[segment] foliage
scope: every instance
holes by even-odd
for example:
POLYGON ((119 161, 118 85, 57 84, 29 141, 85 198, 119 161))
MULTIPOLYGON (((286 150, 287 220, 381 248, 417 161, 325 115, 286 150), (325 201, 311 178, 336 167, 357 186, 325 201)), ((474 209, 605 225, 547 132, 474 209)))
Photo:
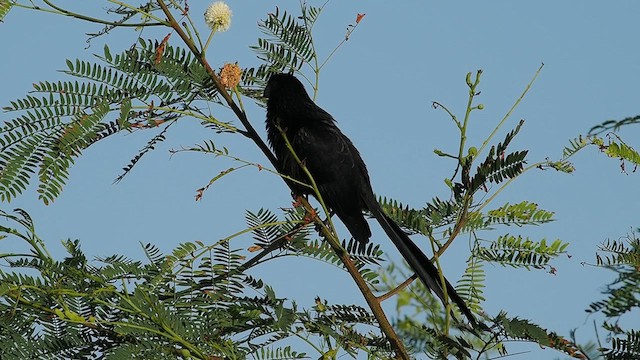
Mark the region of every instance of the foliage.
POLYGON ((530 266, 537 269, 545 268, 548 264, 552 257, 555 257, 564 252, 568 244, 562 242, 558 239, 548 245, 545 239, 535 242, 521 236, 515 236, 508 234, 497 237, 496 241, 491 243, 490 247, 479 246, 478 251, 478 255, 481 259, 514 267, 522 266, 526 268, 530 266))
POLYGON ((619 131, 622 127, 630 125, 638 124, 640 121, 640 114, 635 116, 627 117, 623 119, 619 120, 607 120, 598 125, 594 126, 589 130, 589 134, 598 135, 610 131, 615 131, 613 132, 619 131))
POLYGON ((0 21, 2 21, 7 14, 15 4, 15 1, 11 0, 0 0, 0 21))
MULTIPOLYGON (((84 358, 99 359, 140 358, 243 358, 251 356, 261 359, 306 358, 306 354, 279 345, 283 339, 325 337, 328 343, 351 352, 364 345, 382 354, 388 354, 388 345, 385 339, 370 332, 363 332, 359 326, 372 327, 376 319, 364 308, 354 305, 329 304, 326 300, 317 299, 313 309, 302 310, 293 302, 277 297, 275 290, 243 271, 248 269, 237 249, 231 249, 229 238, 208 246, 201 242, 180 244, 171 254, 164 254, 152 244, 142 246, 147 260, 141 261, 117 254, 90 262, 81 250, 79 241, 63 241, 68 254, 61 262, 49 256, 28 215, 21 209, 12 214, 1 212, 1 216, 10 220, 15 227, 1 227, 2 237, 8 240, 22 239, 27 242, 31 254, 1 254, 10 271, 0 270, 0 355, 3 359, 46 358, 84 358)), ((265 209, 246 216, 259 246, 266 246, 291 231, 290 222, 281 222, 265 209)), ((304 231, 297 234, 292 244, 284 243, 268 260, 300 253, 321 259, 323 255, 307 251, 304 231)))
MULTIPOLYGON (((446 322, 442 312, 433 311, 436 307, 440 306, 438 300, 427 290, 420 287, 416 287, 413 294, 401 294, 398 301, 396 326, 400 335, 415 352, 425 353, 429 358, 440 359, 449 356, 458 359, 480 358, 485 354, 491 354, 495 357, 509 355, 507 343, 515 341, 530 341, 545 347, 553 348, 569 356, 580 359, 585 359, 583 350, 573 342, 526 319, 508 316, 504 311, 492 319, 491 327, 493 331, 477 337, 469 337, 464 326, 456 327, 456 332, 451 334, 444 334, 436 329, 446 322)), ((395 271, 392 264, 387 267, 383 277, 385 283, 392 284, 395 271)))
MULTIPOLYGON (((521 120, 504 133, 507 122, 540 71, 489 135, 474 147, 467 144, 467 129, 472 113, 485 107, 477 102, 482 71, 467 74, 468 99, 462 120, 440 102, 433 106, 444 110, 461 135, 453 153, 437 150, 436 155, 453 160, 452 175, 443 180, 451 193, 446 199, 434 198, 416 209, 388 197, 379 197, 384 210, 410 233, 424 237, 439 268, 439 257, 463 234, 471 239, 467 267, 456 288, 474 312, 482 316, 491 329, 471 329, 457 321, 423 285, 397 286, 398 269, 391 264, 380 277, 383 254, 378 244, 362 245, 351 239, 335 245, 313 209, 285 209, 282 217, 267 209, 246 213, 247 229, 210 245, 200 242, 182 243, 167 255, 151 244, 143 245, 144 262, 120 255, 88 260, 76 239, 63 242, 68 254, 61 262, 50 256, 26 211, 0 212, 13 225, 0 227, 0 239, 23 240, 30 252, 0 254, 10 270, 0 270, 0 358, 189 358, 212 359, 253 357, 259 359, 308 358, 291 345, 301 341, 327 359, 345 354, 355 357, 364 352, 371 358, 407 357, 393 340, 398 337, 415 353, 422 352, 431 357, 464 359, 493 352, 505 355, 507 341, 529 341, 581 359, 582 351, 572 342, 525 319, 500 313, 492 318, 482 312, 487 263, 522 269, 553 269, 549 263, 565 253, 568 244, 560 240, 531 240, 525 233, 526 227, 554 222, 554 213, 528 200, 495 204, 497 196, 513 181, 529 171, 552 169, 570 174, 574 169, 568 158, 592 144, 608 155, 637 166, 640 159, 637 152, 617 137, 592 135, 572 141, 559 160, 545 160, 529 165, 527 149, 512 149, 525 121, 521 120), (397 315, 393 330, 386 329, 377 310, 349 304, 333 304, 319 297, 311 309, 300 309, 295 301, 279 298, 273 288, 248 273, 250 269, 286 256, 308 257, 344 269, 367 286, 389 291, 375 301, 397 294, 397 315), (256 243, 248 251, 258 253, 246 261, 231 240, 249 232, 256 243), (318 231, 309 230, 314 222, 318 231)), ((42 7, 34 4, 31 8, 101 24, 105 28, 89 37, 104 35, 116 28, 166 27, 169 32, 163 40, 138 38, 136 42, 120 50, 106 45, 93 61, 69 59, 63 72, 72 80, 36 82, 32 92, 2 108, 10 117, 0 129, 0 201, 9 202, 21 195, 35 179, 40 199, 47 205, 60 196, 73 164, 92 144, 122 133, 149 131, 149 140, 116 177, 119 182, 147 154, 168 138, 171 128, 185 118, 194 118, 217 135, 224 133, 244 136, 262 150, 267 158, 273 157, 246 117, 242 96, 263 103, 262 88, 272 72, 294 71, 312 86, 314 99, 318 92, 320 71, 348 38, 364 15, 359 14, 342 41, 322 60, 315 49, 313 29, 325 6, 313 7, 301 1, 299 15, 277 8, 257 25, 263 35, 252 48, 261 62, 257 67, 245 68, 239 85, 226 89, 205 58, 211 35, 204 46, 186 1, 149 2, 136 6, 116 2, 119 7, 106 11, 117 20, 92 18, 45 2, 42 7), (211 104, 229 107, 241 123, 222 122, 212 115, 211 104), (184 47, 168 44, 172 34, 184 41, 184 47)), ((219 179, 247 165, 276 172, 238 157, 209 138, 199 145, 181 149, 229 158, 240 164, 217 175, 198 191, 197 199, 219 179)), ((627 292, 611 292, 612 301, 595 302, 591 310, 623 313, 636 306, 627 292)), ((637 331, 618 332, 606 354, 623 357, 636 351, 637 331)), ((616 254, 600 258, 607 265, 628 264, 634 258, 627 247, 612 242, 603 248, 616 254)), ((16 3, 0 0, 0 21, 16 3)))
POLYGON ((619 159, 621 170, 626 171, 625 163, 630 163, 633 167, 633 172, 640 163, 640 154, 634 149, 623 141, 620 137, 615 134, 608 134, 605 139, 597 135, 581 136, 570 141, 569 145, 565 147, 563 151, 566 157, 571 156, 582 149, 588 146, 595 146, 603 153, 609 157, 619 159))
MULTIPOLYGON (((554 221, 554 213, 541 208, 538 204, 525 200, 515 204, 505 203, 489 210, 485 210, 509 183, 529 170, 551 168, 564 172, 572 172, 573 168, 567 160, 573 154, 566 154, 558 161, 545 160, 526 167, 527 150, 510 151, 510 146, 525 123, 521 120, 512 130, 506 133, 502 141, 490 147, 486 155, 481 157, 482 151, 505 122, 513 108, 479 147, 466 145, 466 129, 472 112, 484 109, 484 104, 474 105, 482 72, 478 71, 474 79, 471 73, 466 76, 469 89, 469 99, 464 119, 460 121, 448 108, 439 103, 434 103, 435 107, 444 109, 461 133, 458 154, 449 154, 441 150, 435 150, 436 155, 454 159, 456 166, 453 177, 444 180, 452 192, 449 200, 434 198, 421 209, 413 209, 393 199, 380 198, 380 202, 387 213, 410 232, 427 236, 439 255, 461 234, 467 233, 473 240, 466 270, 456 288, 474 311, 480 311, 484 300, 483 291, 485 279, 484 267, 488 262, 516 268, 531 269, 553 269, 549 264, 552 260, 565 253, 568 244, 559 239, 549 242, 545 239, 533 240, 526 236, 509 233, 499 233, 498 228, 513 227, 522 228, 526 226, 539 225, 554 221)), ((526 93, 526 89, 514 106, 526 93)))
POLYGON ((604 353, 605 359, 612 360, 620 360, 637 359, 640 355, 640 333, 636 330, 628 330, 626 331, 620 331, 618 336, 613 338, 611 341, 611 347, 600 349, 604 353))
MULTIPOLYGON (((300 10, 301 16, 293 15, 286 11, 276 7, 275 12, 268 14, 267 18, 258 22, 258 27, 264 36, 257 39, 257 44, 249 46, 263 63, 257 67, 248 68, 243 71, 242 81, 244 94, 259 101, 263 101, 261 90, 266 86, 266 82, 269 76, 273 73, 292 71, 304 76, 301 70, 304 65, 313 66, 318 64, 318 57, 314 47, 312 29, 324 7, 314 7, 301 2, 300 10)), ((313 89, 317 91, 317 82, 313 89)), ((316 67, 316 75, 320 69, 316 67)))
POLYGON ((58 196, 67 180, 69 168, 85 149, 98 141, 124 131, 128 132, 150 129, 157 133, 124 170, 119 179, 131 170, 140 158, 164 139, 169 126, 184 116, 194 116, 218 132, 236 131, 231 124, 219 122, 198 107, 198 101, 208 101, 219 102, 217 91, 212 88, 211 81, 202 65, 187 51, 154 41, 140 39, 137 44, 115 56, 106 44, 102 55, 96 55, 105 65, 77 59, 67 61, 67 68, 64 73, 82 80, 53 82, 43 81, 35 84, 31 95, 13 101, 2 109, 7 112, 16 114, 14 118, 6 121, 0 130, 0 200, 10 201, 24 191, 33 174, 37 173, 39 198, 48 204, 58 196), (116 120, 109 120, 111 112, 116 114, 116 120), (163 49, 162 58, 157 58, 157 52, 163 49))
POLYGON ((258 54, 259 59, 279 70, 288 70, 287 67, 296 70, 300 70, 305 63, 310 63, 316 55, 313 47, 313 43, 311 33, 312 28, 321 10, 320 8, 313 7, 309 7, 306 12, 307 16, 295 16, 276 8, 275 13, 269 15, 267 19, 257 25, 266 37, 258 39, 257 44, 250 47, 258 54))
MULTIPOLYGON (((630 320, 633 325, 640 307, 640 243, 636 232, 632 232, 625 237, 618 240, 608 240, 602 243, 596 256, 596 265, 612 270, 617 274, 617 278, 602 291, 606 298, 598 301, 592 302, 587 310, 588 313, 602 313, 606 318, 601 326, 608 333, 607 340, 608 344, 600 344, 599 350, 605 360, 623 360, 640 358, 640 331, 635 324, 633 329, 625 326, 625 320, 630 320)), ((640 116, 633 116, 618 120, 608 120, 591 128, 586 141, 580 138, 573 142, 591 143, 597 146, 605 154, 610 157, 619 159, 621 170, 626 171, 625 163, 630 163, 635 171, 640 163, 640 154, 630 146, 625 143, 617 133, 624 127, 638 124, 640 116), (602 133, 607 133, 606 138, 599 138, 602 133)))
POLYGON ((635 320, 637 311, 640 310, 640 267, 640 240, 633 231, 623 239, 603 243, 600 248, 600 253, 596 254, 597 265, 611 269, 617 273, 617 279, 607 286, 603 293, 607 298, 591 303, 587 313, 602 313, 606 318, 602 326, 609 334, 608 338, 610 343, 608 346, 602 345, 600 349, 603 353, 606 360, 634 359, 640 357, 640 331, 636 329, 624 329, 624 318, 635 320))

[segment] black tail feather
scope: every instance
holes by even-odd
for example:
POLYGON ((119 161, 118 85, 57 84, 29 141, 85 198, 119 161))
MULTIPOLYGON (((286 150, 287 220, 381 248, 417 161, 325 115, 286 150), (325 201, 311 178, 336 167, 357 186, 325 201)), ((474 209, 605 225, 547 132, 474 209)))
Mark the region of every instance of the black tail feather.
POLYGON ((365 246, 371 236, 371 231, 369 226, 366 220, 362 214, 361 210, 357 209, 357 213, 355 215, 351 214, 335 213, 345 225, 352 236, 356 240, 361 244, 365 246))
MULTIPOLYGON (((421 250, 395 222, 387 216, 376 202, 376 204, 370 204, 370 210, 387 235, 392 241, 403 257, 425 286, 435 293, 441 300, 444 304, 446 302, 445 295, 437 268, 433 264, 430 260, 421 250)), ((445 277, 444 279, 447 297, 454 302, 469 321, 474 328, 478 326, 478 322, 463 300, 445 277)))

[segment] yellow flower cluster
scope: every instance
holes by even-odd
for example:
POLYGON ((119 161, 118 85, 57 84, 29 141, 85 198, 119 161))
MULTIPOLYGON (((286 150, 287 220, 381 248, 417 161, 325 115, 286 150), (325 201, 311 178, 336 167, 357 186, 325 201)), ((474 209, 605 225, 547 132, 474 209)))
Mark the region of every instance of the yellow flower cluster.
POLYGON ((219 77, 221 82, 224 87, 228 89, 232 89, 236 87, 239 83, 241 79, 242 71, 239 66, 235 63, 231 64, 232 63, 226 63, 221 69, 219 73, 219 77))

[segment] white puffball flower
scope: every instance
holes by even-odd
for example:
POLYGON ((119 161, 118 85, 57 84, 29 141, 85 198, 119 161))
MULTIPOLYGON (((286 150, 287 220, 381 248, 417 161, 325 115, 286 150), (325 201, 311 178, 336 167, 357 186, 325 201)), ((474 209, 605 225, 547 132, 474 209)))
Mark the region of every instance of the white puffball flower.
POLYGON ((231 24, 232 11, 226 3, 221 1, 218 1, 211 4, 207 9, 204 15, 205 21, 210 28, 215 31, 223 32, 228 30, 231 24))

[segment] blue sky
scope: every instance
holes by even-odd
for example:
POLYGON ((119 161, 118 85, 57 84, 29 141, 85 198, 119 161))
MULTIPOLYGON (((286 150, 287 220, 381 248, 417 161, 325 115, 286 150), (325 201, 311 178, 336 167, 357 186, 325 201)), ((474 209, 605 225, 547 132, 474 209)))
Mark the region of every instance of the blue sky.
MULTIPOLYGON (((559 158, 567 142, 600 122, 638 114, 640 54, 637 44, 637 19, 640 3, 633 1, 439 2, 431 1, 379 2, 335 1, 328 4, 316 28, 316 46, 326 56, 341 39, 358 12, 367 14, 357 30, 322 71, 318 103, 336 118, 344 132, 353 140, 367 163, 375 192, 418 207, 435 196, 448 197, 443 179, 450 175, 452 163, 433 155, 433 149, 452 150, 458 145, 455 128, 444 112, 430 107, 437 100, 462 117, 467 98, 466 72, 484 69, 480 100, 486 109, 474 113, 469 142, 478 146, 515 101, 543 61, 545 65, 537 81, 504 129, 502 135, 522 119, 527 120, 511 149, 529 149, 529 162, 559 158)), ((243 228, 245 209, 276 208, 290 205, 288 190, 276 176, 251 170, 223 178, 196 204, 195 191, 232 163, 188 152, 170 156, 167 150, 211 139, 244 159, 267 163, 257 148, 235 136, 217 136, 187 119, 169 133, 169 139, 146 158, 119 184, 112 183, 127 163, 152 135, 146 131, 112 138, 89 149, 71 170, 71 177, 61 197, 48 207, 37 201, 34 189, 2 208, 22 207, 33 215, 40 233, 54 254, 64 254, 58 240, 79 238, 89 256, 106 256, 118 252, 142 258, 139 242, 152 242, 168 252, 180 242, 200 240, 211 243, 243 228)), ((593 147, 573 158, 577 171, 571 175, 536 170, 527 174, 499 197, 494 205, 528 200, 556 213, 557 222, 535 228, 507 229, 510 233, 570 242, 569 256, 555 260, 556 274, 488 266, 485 310, 494 316, 501 308, 565 335, 575 327, 582 342, 593 339, 592 320, 584 311, 590 302, 599 299, 599 290, 613 278, 611 272, 593 267, 597 245, 607 239, 617 239, 639 225, 640 202, 636 173, 622 174, 617 160, 606 158, 593 147)), ((4 49, 0 61, 0 102, 4 105, 30 91, 33 81, 62 79, 66 59, 91 59, 93 53, 101 53, 103 41, 108 41, 114 53, 130 47, 138 34, 128 30, 117 30, 109 37, 87 43, 85 33, 97 31, 100 27, 47 14, 28 12, 15 7, 0 25, 0 41, 4 49)), ((347 275, 320 262, 291 258, 264 267, 258 275, 275 284, 278 295, 296 298, 300 304, 311 304, 316 294, 335 302, 362 302, 347 275)), ((255 23, 273 10, 277 2, 228 1, 234 13, 230 31, 216 35, 207 54, 214 68, 237 60, 242 67, 260 64, 248 47, 261 35, 255 23)), ((448 278, 454 281, 462 274, 468 251, 467 239, 461 237, 442 259, 448 278)), ((532 345, 516 345, 511 351, 530 351, 514 359, 555 359, 561 354, 532 345)), ((262 133, 265 111, 247 101, 249 118, 262 133)), ((639 131, 631 126, 621 134, 633 146, 639 131)), ((145 30, 142 36, 161 40, 167 32, 145 30)), ((192 15, 203 13, 207 3, 191 2, 192 15)), ((214 108, 214 114, 223 120, 234 119, 228 111, 214 108)), ((280 8, 296 11, 298 2, 280 2, 280 8)), ((250 237, 237 239, 232 246, 249 247, 250 237)), ((387 243, 379 229, 374 229, 373 241, 387 243)), ((107 8, 107 1, 81 5, 107 8)), ((384 245, 392 258, 398 259, 392 247, 384 245)), ((489 239, 505 232, 482 233, 489 239)), ((203 19, 194 16, 206 33, 203 19)), ((179 45, 177 36, 171 39, 172 45, 179 45)))

